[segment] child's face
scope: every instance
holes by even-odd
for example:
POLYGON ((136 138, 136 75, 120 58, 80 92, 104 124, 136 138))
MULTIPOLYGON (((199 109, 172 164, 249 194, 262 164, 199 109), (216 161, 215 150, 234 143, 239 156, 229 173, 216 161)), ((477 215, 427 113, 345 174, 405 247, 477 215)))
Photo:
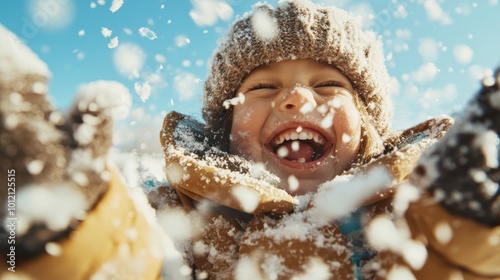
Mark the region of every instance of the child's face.
POLYGON ((349 80, 335 67, 309 59, 289 60, 270 64, 256 69, 246 76, 237 92, 244 94, 244 101, 234 106, 230 147, 232 153, 240 155, 252 161, 264 163, 267 169, 280 177, 284 188, 292 194, 301 194, 318 189, 318 185, 332 179, 348 168, 356 158, 359 150, 361 137, 361 118, 353 97, 354 90, 349 80))

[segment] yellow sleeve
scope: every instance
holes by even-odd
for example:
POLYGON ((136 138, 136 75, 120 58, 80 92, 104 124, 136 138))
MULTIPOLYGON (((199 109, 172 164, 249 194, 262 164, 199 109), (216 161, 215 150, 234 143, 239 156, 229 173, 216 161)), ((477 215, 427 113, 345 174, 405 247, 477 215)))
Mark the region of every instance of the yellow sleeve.
POLYGON ((485 226, 470 219, 454 215, 428 197, 424 197, 417 202, 412 204, 406 214, 406 219, 414 237, 424 242, 427 246, 428 254, 427 262, 421 270, 414 272, 418 279, 439 279, 434 277, 440 275, 446 279, 459 274, 465 279, 500 279, 500 226, 494 227, 485 226))
MULTIPOLYGON (((119 173, 115 168, 110 168, 111 179, 109 188, 107 192, 79 226, 65 238, 50 244, 50 254, 46 252, 26 262, 16 264, 14 276, 26 276, 30 279, 90 279, 94 276, 99 279, 160 279, 162 256, 161 250, 162 244, 161 230, 154 224, 150 222, 131 198, 119 173)), ((7 277, 10 272, 3 263, 0 278, 7 277)))

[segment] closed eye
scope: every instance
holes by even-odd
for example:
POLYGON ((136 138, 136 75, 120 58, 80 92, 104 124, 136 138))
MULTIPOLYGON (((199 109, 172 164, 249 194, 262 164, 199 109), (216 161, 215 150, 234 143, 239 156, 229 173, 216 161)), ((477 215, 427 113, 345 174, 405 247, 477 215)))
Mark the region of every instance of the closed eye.
POLYGON ((347 86, 347 85, 341 82, 335 81, 326 81, 328 82, 321 83, 315 86, 316 87, 342 87, 346 88, 347 86))
POLYGON ((277 86, 272 84, 260 83, 258 84, 256 84, 250 87, 249 88, 247 91, 253 91, 263 89, 277 89, 277 86))

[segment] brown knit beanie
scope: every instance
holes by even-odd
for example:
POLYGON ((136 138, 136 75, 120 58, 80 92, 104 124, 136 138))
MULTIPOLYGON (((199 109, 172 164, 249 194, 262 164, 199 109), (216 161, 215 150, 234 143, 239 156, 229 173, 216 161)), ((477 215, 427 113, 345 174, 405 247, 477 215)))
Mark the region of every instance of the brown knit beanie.
POLYGON ((226 135, 230 131, 231 123, 222 121, 230 117, 231 108, 227 109, 223 106, 224 101, 235 97, 236 92, 245 76, 258 67, 269 63, 292 59, 303 59, 308 58, 333 65, 340 69, 350 80, 369 116, 368 120, 383 139, 388 135, 392 111, 389 88, 389 77, 384 63, 383 54, 377 40, 363 31, 352 16, 345 11, 334 7, 323 7, 305 0, 280 1, 276 9, 267 4, 257 4, 252 13, 248 13, 234 23, 227 36, 223 38, 212 59, 211 69, 205 83, 203 116, 209 129, 214 133, 226 135))

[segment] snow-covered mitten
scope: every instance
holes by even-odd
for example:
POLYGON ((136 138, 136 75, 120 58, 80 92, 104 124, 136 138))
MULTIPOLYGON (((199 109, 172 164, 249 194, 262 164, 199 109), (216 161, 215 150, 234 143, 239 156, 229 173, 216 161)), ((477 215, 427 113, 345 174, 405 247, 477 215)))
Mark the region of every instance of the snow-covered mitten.
POLYGON ((165 154, 166 164, 166 174, 169 184, 176 189, 184 205, 190 207, 193 201, 200 201, 208 199, 225 206, 248 213, 256 214, 266 212, 272 212, 283 213, 291 211, 296 201, 287 192, 279 188, 279 179, 267 171, 260 165, 251 163, 242 158, 219 150, 212 145, 210 138, 205 132, 204 125, 190 117, 171 111, 165 118, 160 136, 160 140, 165 154))
POLYGON ((117 82, 99 81, 81 87, 68 116, 56 110, 47 98, 47 81, 50 75, 46 65, 12 33, 0 24, 0 56, 0 181, 9 183, 6 188, 0 188, 0 217, 4 222, 0 233, 7 239, 0 242, 0 249, 5 250, 15 243, 18 260, 29 257, 44 250, 47 243, 63 236, 76 227, 107 189, 109 174, 106 170, 106 153, 111 144, 112 134, 112 119, 115 113, 127 110, 130 104, 130 96, 127 89, 117 82), (8 238, 15 235, 15 240, 8 238))
POLYGON ((499 186, 500 178, 499 158, 500 154, 499 145, 500 121, 500 67, 494 75, 483 80, 483 86, 479 92, 468 105, 465 110, 457 119, 455 124, 441 140, 433 146, 421 159, 411 178, 414 184, 423 187, 427 187, 436 200, 446 207, 449 211, 491 226, 500 225, 500 190, 499 186))

